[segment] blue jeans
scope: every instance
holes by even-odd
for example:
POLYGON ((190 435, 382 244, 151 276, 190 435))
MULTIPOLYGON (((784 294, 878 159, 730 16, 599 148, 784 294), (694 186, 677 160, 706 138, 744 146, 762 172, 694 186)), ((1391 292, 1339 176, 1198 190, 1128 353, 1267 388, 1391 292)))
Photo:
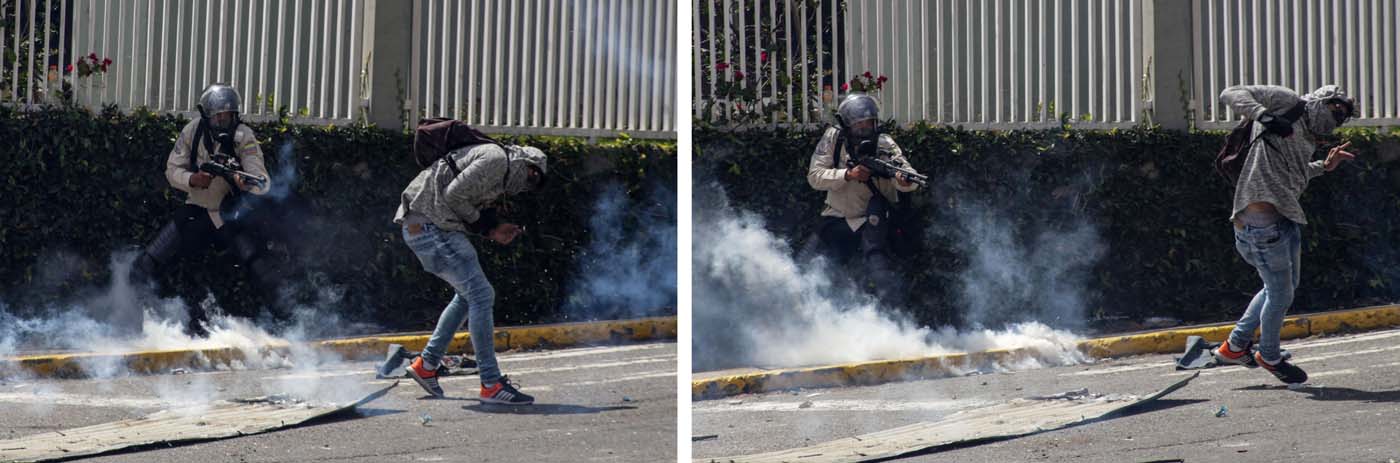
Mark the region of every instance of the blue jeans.
POLYGON ((1230 342, 1236 346, 1244 346, 1249 343, 1256 328, 1261 330, 1258 351, 1263 358, 1271 362, 1280 359, 1280 331, 1286 313, 1294 298, 1294 292, 1300 280, 1301 232, 1299 225, 1281 217, 1275 224, 1262 227, 1248 225, 1234 230, 1236 249, 1246 262, 1255 267, 1265 286, 1255 295, 1230 335, 1230 342))
POLYGON ((469 322, 470 337, 483 384, 496 384, 501 376, 494 352, 493 321, 494 290, 482 271, 476 250, 464 233, 443 230, 429 223, 422 225, 421 234, 411 235, 408 227, 403 227, 402 234, 405 241, 419 259, 424 269, 449 283, 456 293, 444 310, 425 349, 421 355, 428 366, 438 365, 453 338, 464 322, 469 322))

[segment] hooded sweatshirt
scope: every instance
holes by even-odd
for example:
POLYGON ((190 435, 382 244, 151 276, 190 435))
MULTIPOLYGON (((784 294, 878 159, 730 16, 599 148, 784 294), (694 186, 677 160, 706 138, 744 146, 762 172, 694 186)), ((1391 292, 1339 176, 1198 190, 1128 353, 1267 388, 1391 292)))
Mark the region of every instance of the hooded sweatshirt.
MULTIPOLYGON (((1272 133, 1266 134, 1252 145, 1235 188, 1230 221, 1240 218, 1249 204, 1260 202, 1272 204, 1280 215, 1298 224, 1307 224, 1306 217, 1299 201, 1308 181, 1324 173, 1324 160, 1311 160, 1317 148, 1317 136, 1329 134, 1338 125, 1327 106, 1327 99, 1340 93, 1335 86, 1328 85, 1302 98, 1289 88, 1274 86, 1236 86, 1225 89, 1219 99, 1235 112, 1253 120, 1267 113, 1281 116, 1301 100, 1306 102, 1304 115, 1293 123, 1293 136, 1285 138, 1272 133)), ((1251 140, 1265 130, 1264 124, 1253 124, 1251 140)))
POLYGON ((497 222, 489 205, 501 196, 519 194, 529 189, 528 178, 529 167, 538 168, 542 174, 546 173, 546 155, 537 148, 522 146, 508 146, 504 149, 496 144, 480 144, 452 151, 417 175, 401 195, 401 202, 393 221, 398 224, 422 220, 429 222, 444 230, 469 231, 484 234, 496 226, 497 222), (446 162, 453 162, 461 170, 456 176, 446 162))

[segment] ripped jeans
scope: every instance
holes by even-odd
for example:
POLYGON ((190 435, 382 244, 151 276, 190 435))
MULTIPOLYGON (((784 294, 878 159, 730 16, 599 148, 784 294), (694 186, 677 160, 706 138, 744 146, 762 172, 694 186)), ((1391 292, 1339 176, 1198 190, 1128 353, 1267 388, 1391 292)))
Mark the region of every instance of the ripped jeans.
POLYGON ((453 338, 463 323, 467 322, 482 384, 496 384, 501 376, 495 355, 493 333, 494 329, 493 312, 495 292, 480 266, 477 252, 465 233, 443 230, 430 223, 423 223, 419 233, 411 234, 408 225, 402 228, 403 239, 417 256, 426 271, 432 273, 450 284, 456 293, 442 313, 430 339, 421 355, 426 364, 434 366, 439 364, 453 338))
POLYGON ((1271 362, 1280 359, 1280 331, 1285 316, 1294 299, 1295 290, 1300 281, 1301 230, 1299 225, 1281 217, 1276 223, 1265 226, 1245 225, 1234 230, 1236 250, 1250 265, 1255 267, 1263 282, 1263 288, 1254 296, 1229 336, 1231 344, 1237 346, 1247 346, 1256 328, 1261 330, 1258 351, 1263 358, 1271 362))

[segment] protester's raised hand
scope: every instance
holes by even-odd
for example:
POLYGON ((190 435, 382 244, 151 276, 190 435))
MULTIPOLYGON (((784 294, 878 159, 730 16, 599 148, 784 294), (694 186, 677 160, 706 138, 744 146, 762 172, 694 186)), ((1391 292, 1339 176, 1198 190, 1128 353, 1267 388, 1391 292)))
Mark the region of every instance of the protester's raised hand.
POLYGON ((1345 150, 1352 143, 1349 141, 1328 151, 1329 152, 1324 164, 1324 170, 1330 172, 1342 163, 1341 162, 1355 159, 1356 155, 1345 150))

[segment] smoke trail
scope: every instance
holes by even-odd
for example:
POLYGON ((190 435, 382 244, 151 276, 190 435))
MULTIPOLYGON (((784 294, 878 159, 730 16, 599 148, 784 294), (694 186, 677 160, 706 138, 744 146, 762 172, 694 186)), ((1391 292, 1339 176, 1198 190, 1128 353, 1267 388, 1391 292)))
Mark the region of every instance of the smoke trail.
POLYGON ((1027 368, 1043 362, 1058 364, 1084 361, 1084 357, 1074 348, 1075 335, 1034 322, 1014 324, 999 330, 960 331, 948 327, 936 329, 918 326, 905 317, 882 310, 877 301, 830 278, 826 261, 819 258, 806 265, 794 261, 789 245, 766 230, 762 218, 732 208, 720 188, 711 184, 696 186, 693 250, 693 359, 696 371, 741 366, 781 367, 930 355, 1001 348, 1030 347, 1040 352, 1040 361, 1005 367, 1027 368))
POLYGON ((676 307, 677 231, 675 191, 665 187, 655 186, 645 201, 630 200, 621 185, 614 183, 605 186, 596 203, 590 219, 589 247, 580 255, 578 277, 569 286, 569 296, 565 303, 565 313, 575 319, 631 318, 661 314, 663 308, 676 307))
POLYGON ((964 320, 973 326, 997 327, 1020 321, 1038 321, 1057 327, 1075 329, 1084 327, 1088 297, 1085 293, 1093 267, 1107 251, 1093 225, 1079 220, 1057 226, 1042 218, 1019 224, 997 208, 985 204, 960 210, 956 217, 959 251, 969 259, 969 267, 959 275, 961 306, 965 308, 964 320))

